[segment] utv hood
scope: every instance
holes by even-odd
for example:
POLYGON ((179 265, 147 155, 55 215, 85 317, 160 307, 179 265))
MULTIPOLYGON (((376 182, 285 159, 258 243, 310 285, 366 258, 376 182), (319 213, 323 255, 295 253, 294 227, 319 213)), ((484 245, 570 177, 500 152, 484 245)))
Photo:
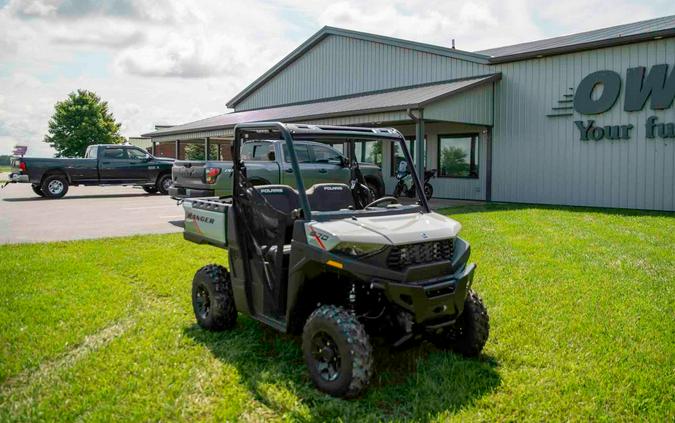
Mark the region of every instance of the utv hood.
POLYGON ((457 221, 436 213, 413 213, 399 215, 350 218, 320 223, 314 222, 307 224, 308 241, 312 244, 317 243, 316 238, 321 239, 325 249, 330 249, 340 242, 352 242, 396 245, 407 244, 446 239, 456 237, 461 229, 461 225, 457 221))

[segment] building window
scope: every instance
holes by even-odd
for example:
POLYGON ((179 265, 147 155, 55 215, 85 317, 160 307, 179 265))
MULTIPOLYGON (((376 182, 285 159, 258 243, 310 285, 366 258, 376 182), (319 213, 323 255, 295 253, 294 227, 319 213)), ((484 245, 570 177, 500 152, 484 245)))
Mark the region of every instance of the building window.
MULTIPOLYGON (((405 159, 403 152, 398 142, 391 143, 392 147, 391 161, 390 176, 396 176, 397 173, 401 164, 405 159)), ((416 152, 415 147, 415 137, 406 137, 406 145, 414 161, 416 152)), ((424 153, 425 163, 426 165, 426 146, 427 142, 425 137, 423 149, 424 153)))
POLYGON ((462 135, 439 135, 438 148, 438 177, 465 178, 479 178, 478 157, 478 134, 464 134, 462 135))
POLYGON ((381 168, 383 163, 383 141, 356 141, 354 147, 357 161, 361 163, 372 163, 381 168))

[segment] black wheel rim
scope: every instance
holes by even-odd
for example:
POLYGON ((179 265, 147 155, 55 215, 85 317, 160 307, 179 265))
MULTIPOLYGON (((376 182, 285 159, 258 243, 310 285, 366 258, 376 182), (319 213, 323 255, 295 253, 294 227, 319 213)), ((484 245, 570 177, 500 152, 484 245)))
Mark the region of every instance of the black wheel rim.
POLYGON ((341 362, 341 358, 337 344, 327 332, 319 332, 312 337, 312 348, 311 352, 315 362, 316 369, 322 379, 326 381, 334 381, 340 376, 341 362))
POLYGON ((203 286, 199 286, 197 290, 196 295, 195 302, 198 314, 201 319, 205 319, 208 317, 210 309, 210 298, 207 290, 203 286))

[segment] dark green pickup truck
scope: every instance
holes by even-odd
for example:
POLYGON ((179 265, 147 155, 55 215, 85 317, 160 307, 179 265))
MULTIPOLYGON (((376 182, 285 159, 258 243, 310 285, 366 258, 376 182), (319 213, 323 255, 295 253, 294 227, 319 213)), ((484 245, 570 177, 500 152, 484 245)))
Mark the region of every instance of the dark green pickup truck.
POLYGON ((69 186, 115 185, 128 185, 141 186, 146 192, 167 194, 171 183, 171 171, 173 159, 156 158, 139 148, 131 145, 104 144, 89 146, 84 158, 34 158, 30 157, 12 158, 13 173, 9 175, 9 182, 30 183, 35 194, 48 198, 61 198, 67 193, 69 186))
MULTIPOLYGON (((226 196, 232 194, 232 177, 233 163, 229 161, 175 161, 173 168, 173 185, 169 190, 169 194, 176 199, 199 197, 226 196)), ((296 180, 289 160, 285 143, 279 140, 255 140, 243 143, 240 155, 245 164, 249 180, 255 185, 281 184, 294 186, 296 180)), ((294 143, 299 165, 304 180, 308 187, 318 183, 349 183, 352 176, 348 160, 341 152, 325 144, 309 141, 297 141, 294 143)), ((367 184, 377 198, 384 195, 385 188, 380 167, 371 163, 359 163, 359 168, 367 184)))

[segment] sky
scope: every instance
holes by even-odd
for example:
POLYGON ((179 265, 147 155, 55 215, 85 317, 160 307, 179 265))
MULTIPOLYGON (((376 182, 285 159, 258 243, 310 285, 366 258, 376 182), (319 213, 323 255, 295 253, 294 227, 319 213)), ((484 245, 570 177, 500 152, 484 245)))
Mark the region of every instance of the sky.
POLYGON ((226 112, 227 101, 322 27, 327 25, 380 34, 449 47, 453 38, 458 49, 472 51, 529 41, 675 14, 675 3, 671 0, 569 0, 558 2, 523 0, 406 0, 371 0, 367 1, 337 0, 249 0, 243 1, 205 0, 0 0, 0 154, 9 154, 16 144, 28 145, 30 156, 51 155, 54 151, 43 141, 55 103, 77 89, 93 90, 107 103, 126 137, 151 131, 155 124, 179 124, 226 112))

